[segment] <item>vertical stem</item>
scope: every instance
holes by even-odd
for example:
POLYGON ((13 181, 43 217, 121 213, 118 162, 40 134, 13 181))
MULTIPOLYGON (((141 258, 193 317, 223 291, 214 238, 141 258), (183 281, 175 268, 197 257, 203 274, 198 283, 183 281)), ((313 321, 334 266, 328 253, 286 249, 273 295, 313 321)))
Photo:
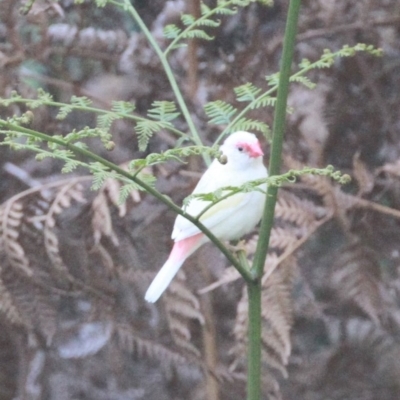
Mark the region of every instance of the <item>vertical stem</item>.
MULTIPOLYGON (((277 187, 269 186, 268 188, 258 243, 251 271, 255 281, 247 283, 248 297, 248 366, 247 389, 247 400, 261 400, 261 330, 262 324, 261 315, 262 311, 261 298, 262 294, 261 279, 263 272, 269 244, 271 230, 273 225, 275 207, 278 189, 277 187)), ((301 0, 290 0, 284 39, 277 97, 274 120, 269 171, 270 177, 280 173, 281 157, 286 117, 287 100, 289 87, 289 81, 293 56, 301 0)))
MULTIPOLYGON (((282 57, 276 106, 274 115, 273 134, 269 167, 269 175, 274 176, 280 174, 281 157, 286 118, 287 101, 289 86, 289 81, 294 50, 298 19, 301 0, 291 0, 289 6, 285 33, 283 45, 282 57)), ((270 234, 272 228, 274 216, 274 212, 278 191, 277 187, 268 186, 267 194, 263 217, 260 229, 260 233, 252 269, 252 273, 255 278, 261 277, 263 272, 266 257, 269 244, 270 234)))
POLYGON ((247 400, 261 400, 261 279, 258 279, 254 282, 247 283, 248 297, 248 355, 247 388, 247 400))

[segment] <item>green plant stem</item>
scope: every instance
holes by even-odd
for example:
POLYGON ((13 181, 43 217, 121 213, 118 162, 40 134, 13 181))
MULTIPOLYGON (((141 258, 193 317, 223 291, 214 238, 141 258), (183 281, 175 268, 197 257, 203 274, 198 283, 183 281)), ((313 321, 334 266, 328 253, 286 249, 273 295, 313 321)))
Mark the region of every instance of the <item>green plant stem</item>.
MULTIPOLYGON (((120 118, 131 120, 136 122, 147 121, 154 121, 135 114, 129 114, 116 111, 110 111, 90 106, 72 105, 67 105, 71 110, 75 110, 85 112, 90 112, 94 114, 105 115, 114 115, 120 118)), ((171 124, 170 126, 165 126, 164 130, 165 129, 175 134, 180 137, 190 139, 190 136, 183 132, 177 129, 171 124)), ((43 100, 40 105, 43 105, 60 108, 65 106, 67 104, 59 102, 46 100, 43 100)), ((14 99, 11 103, 17 103, 26 104, 28 107, 33 104, 37 103, 37 100, 27 99, 20 98, 22 99, 14 99)))
MULTIPOLYGON (((286 121, 286 113, 289 82, 297 29, 297 24, 301 0, 291 0, 289 7, 285 35, 284 39, 280 74, 279 75, 279 83, 276 106, 274 115, 273 134, 269 167, 269 175, 274 176, 280 174, 282 148, 286 121)), ((260 229, 260 236, 258 242, 252 269, 253 278, 258 278, 262 276, 269 243, 270 235, 273 224, 274 211, 275 207, 278 189, 276 186, 268 186, 267 194, 263 217, 260 229)))
MULTIPOLYGON (((110 2, 129 11, 141 30, 144 34, 156 53, 162 65, 177 100, 180 108, 191 133, 193 142, 198 145, 203 145, 202 141, 198 133, 186 104, 170 66, 166 56, 164 54, 156 41, 131 3, 130 0, 124 0, 122 4, 116 1, 112 1, 110 2)), ((210 156, 204 153, 203 158, 206 164, 209 165, 211 161, 210 156)))
POLYGON ((261 400, 261 316, 261 295, 262 291, 260 278, 255 281, 247 283, 248 297, 248 361, 247 384, 247 400, 261 400))
POLYGON ((140 186, 145 191, 153 196, 168 206, 171 210, 186 218, 202 231, 219 249, 223 253, 230 263, 235 266, 246 282, 252 279, 249 269, 244 268, 241 263, 211 231, 195 218, 185 212, 173 202, 154 188, 144 182, 138 177, 133 175, 109 161, 87 150, 70 143, 66 142, 61 139, 54 137, 2 120, 0 120, 0 127, 3 127, 10 131, 23 133, 31 137, 62 146, 72 151, 74 154, 82 156, 94 161, 98 162, 140 186))
MULTIPOLYGON (((251 271, 255 281, 247 283, 249 301, 248 362, 247 400, 260 400, 261 392, 261 298, 262 289, 261 281, 268 249, 271 231, 273 224, 275 206, 277 197, 278 187, 274 186, 268 186, 263 218, 260 229, 260 234, 251 271)), ((278 175, 280 171, 282 149, 286 117, 287 100, 292 62, 301 0, 290 0, 284 39, 277 97, 274 120, 269 171, 270 176, 278 175)))

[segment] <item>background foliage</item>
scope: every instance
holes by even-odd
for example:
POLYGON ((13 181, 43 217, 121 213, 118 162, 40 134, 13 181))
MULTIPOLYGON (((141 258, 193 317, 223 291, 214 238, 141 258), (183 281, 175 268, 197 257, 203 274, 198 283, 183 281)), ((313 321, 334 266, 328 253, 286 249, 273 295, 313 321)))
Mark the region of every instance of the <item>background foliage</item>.
MULTIPOLYGON (((59 175, 60 162, 49 158, 37 163, 30 152, 15 152, 0 146, 0 259, 1 271, 0 398, 43 399, 244 399, 244 358, 247 325, 246 294, 237 274, 212 246, 204 247, 188 262, 162 303, 154 307, 142 302, 144 289, 168 254, 173 214, 153 198, 132 191, 125 207, 118 203, 118 185, 109 179, 98 193, 88 190, 92 182, 77 171, 68 178, 59 175)), ((336 61, 332 69, 313 71, 309 76, 319 84, 313 91, 295 83, 288 97, 292 108, 285 144, 285 169, 331 164, 354 177, 352 184, 342 188, 322 176, 308 176, 280 192, 263 290, 264 393, 270 399, 398 399, 400 394, 399 243, 399 165, 400 6, 396 0, 355 2, 347 0, 303 2, 295 63, 305 58, 316 61, 325 48, 337 51, 345 44, 370 43, 385 50, 381 59, 361 54, 336 61)), ((158 59, 129 17, 114 7, 97 8, 85 0, 78 6, 67 0, 57 3, 37 1, 27 16, 19 14, 20 2, 4 0, 0 3, 0 97, 10 97, 13 90, 33 99, 39 86, 52 94, 55 101, 68 101, 72 95, 90 97, 96 105, 109 109, 113 99, 135 104, 135 115, 145 117, 152 107, 159 116, 162 105, 153 102, 174 99, 158 59)), ((217 125, 206 126, 207 121, 225 123, 213 107, 203 111, 205 102, 221 100, 238 106, 256 92, 247 82, 266 90, 265 75, 277 72, 287 3, 283 0, 269 8, 255 4, 233 16, 221 16, 221 25, 209 30, 216 40, 191 42, 188 48, 171 53, 170 60, 204 143, 212 143, 222 131, 217 125)), ((100 154, 118 164, 171 148, 177 136, 167 129, 150 138, 146 152, 141 152, 130 120, 103 120, 74 109, 61 120, 56 109, 41 107, 34 110, 33 128, 51 134, 64 134, 89 126, 111 127, 115 147, 111 152, 94 140, 89 144, 100 154)), ((204 167, 199 157, 190 157, 186 166, 175 162, 147 167, 158 177, 158 188, 179 203, 191 191, 204 167)), ((198 1, 135 1, 135 6, 156 39, 166 48, 168 42, 162 37, 163 26, 180 23, 180 12, 198 12, 198 1)), ((267 133, 273 110, 255 109, 247 117, 264 123, 253 128, 267 133)), ((26 112, 25 106, 17 103, 0 109, 3 117, 26 112)), ((174 123, 179 131, 187 132, 185 121, 176 114, 174 123)), ((255 236, 249 236, 246 246, 249 256, 255 251, 255 236)))

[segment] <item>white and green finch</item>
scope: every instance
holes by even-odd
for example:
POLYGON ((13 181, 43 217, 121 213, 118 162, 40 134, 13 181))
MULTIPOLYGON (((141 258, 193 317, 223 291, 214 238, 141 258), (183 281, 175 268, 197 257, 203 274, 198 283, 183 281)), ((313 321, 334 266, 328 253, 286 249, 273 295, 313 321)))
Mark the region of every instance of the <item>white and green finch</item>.
MULTIPOLYGON (((255 135, 244 131, 240 131, 230 135, 219 149, 226 156, 227 161, 224 165, 217 160, 213 161, 198 183, 193 193, 210 193, 227 186, 240 186, 250 181, 267 177, 267 170, 263 163, 263 152, 259 142, 255 135)), ((261 219, 265 198, 265 194, 259 191, 252 191, 247 193, 237 193, 217 203, 200 216, 200 220, 219 240, 235 240, 250 232, 261 219)), ((192 253, 209 240, 200 230, 180 214, 176 219, 172 234, 172 238, 175 243, 168 259, 152 282, 145 295, 145 300, 155 303, 168 286, 184 262, 192 253)), ((189 214, 194 217, 200 214, 211 203, 198 199, 193 199, 185 210, 189 214)))

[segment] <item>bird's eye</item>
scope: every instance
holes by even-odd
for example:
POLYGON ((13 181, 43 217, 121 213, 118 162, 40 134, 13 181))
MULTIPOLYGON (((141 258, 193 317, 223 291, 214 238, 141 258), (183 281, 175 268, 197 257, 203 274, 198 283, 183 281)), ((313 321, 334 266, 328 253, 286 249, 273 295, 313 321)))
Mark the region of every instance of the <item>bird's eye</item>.
POLYGON ((238 147, 238 151, 241 152, 243 152, 244 148, 242 147, 238 147))

